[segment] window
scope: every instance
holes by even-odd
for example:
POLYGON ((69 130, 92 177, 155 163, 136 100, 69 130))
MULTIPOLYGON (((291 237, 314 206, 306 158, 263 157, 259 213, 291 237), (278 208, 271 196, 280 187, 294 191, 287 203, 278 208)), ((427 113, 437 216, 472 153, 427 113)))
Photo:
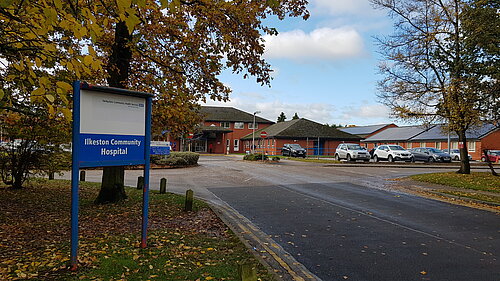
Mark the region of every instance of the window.
POLYGON ((425 145, 426 147, 425 142, 421 142, 420 145, 420 147, 425 147, 425 145))
POLYGON ((476 142, 474 141, 470 141, 467 143, 468 149, 468 151, 471 152, 475 152, 476 150, 476 142))
POLYGON ((242 122, 235 122, 234 124, 234 128, 237 129, 244 129, 244 123, 242 122))
POLYGON ((410 142, 407 143, 407 148, 410 149, 412 148, 412 143, 410 142))
POLYGON ((220 125, 221 127, 226 128, 230 128, 230 122, 221 122, 220 125))
POLYGON ((239 151, 239 146, 240 140, 238 139, 234 139, 234 151, 239 151))
POLYGON ((441 142, 435 142, 435 148, 440 149, 441 149, 441 142))
POLYGON ((458 142, 451 142, 451 148, 454 149, 458 149, 458 142))
POLYGON ((253 123, 248 123, 248 129, 258 129, 258 123, 255 123, 255 128, 253 128, 253 123))

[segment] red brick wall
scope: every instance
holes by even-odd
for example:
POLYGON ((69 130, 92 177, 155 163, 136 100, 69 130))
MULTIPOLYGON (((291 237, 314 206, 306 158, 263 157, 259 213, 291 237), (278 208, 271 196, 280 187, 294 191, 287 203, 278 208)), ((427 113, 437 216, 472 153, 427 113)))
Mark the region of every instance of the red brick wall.
MULTIPOLYGON (((225 147, 227 138, 229 141, 229 153, 245 153, 245 149, 242 142, 240 141, 239 147, 238 151, 235 151, 234 140, 237 139, 241 139, 242 137, 252 133, 253 130, 248 128, 248 125, 253 123, 244 123, 244 129, 238 129, 234 128, 235 122, 230 122, 230 128, 233 132, 229 133, 225 133, 223 139, 217 139, 217 141, 212 143, 213 153, 217 153, 222 154, 226 152, 226 148, 225 147)), ((267 127, 273 124, 257 123, 258 127, 257 126, 256 131, 267 127)), ((209 122, 205 121, 204 124, 206 126, 211 126, 212 124, 216 126, 221 126, 221 122, 209 122)), ((209 146, 210 142, 206 145, 209 146)), ((207 146, 207 150, 209 149, 207 146)))

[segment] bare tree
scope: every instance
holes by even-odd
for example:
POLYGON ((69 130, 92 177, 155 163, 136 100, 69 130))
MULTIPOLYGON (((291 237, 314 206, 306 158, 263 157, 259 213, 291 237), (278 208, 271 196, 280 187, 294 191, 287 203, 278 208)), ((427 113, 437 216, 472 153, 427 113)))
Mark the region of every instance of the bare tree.
POLYGON ((471 86, 469 76, 471 59, 478 61, 486 59, 482 53, 473 54, 467 51, 466 45, 467 39, 464 34, 463 25, 463 12, 467 3, 463 0, 371 0, 375 7, 388 10, 390 15, 394 20, 394 33, 388 37, 377 38, 381 53, 385 58, 380 67, 380 72, 385 76, 379 83, 379 97, 381 102, 389 106, 395 116, 402 119, 419 120, 427 123, 434 122, 442 122, 448 124, 444 127, 450 131, 454 131, 458 135, 460 144, 461 165, 459 173, 470 173, 470 164, 467 155, 467 142, 466 133, 468 129, 481 123, 483 118, 492 112, 482 110, 485 96, 471 86))

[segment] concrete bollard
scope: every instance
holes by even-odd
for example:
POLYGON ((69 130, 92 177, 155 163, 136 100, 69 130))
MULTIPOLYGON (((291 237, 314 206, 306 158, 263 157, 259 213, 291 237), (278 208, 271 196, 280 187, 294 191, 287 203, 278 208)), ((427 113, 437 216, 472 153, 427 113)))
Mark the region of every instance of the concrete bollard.
POLYGON ((80 171, 80 179, 79 180, 84 182, 86 179, 85 180, 86 175, 86 171, 80 171))
POLYGON ((161 178, 160 183, 160 194, 165 194, 166 192, 167 183, 167 179, 165 178, 161 178))
POLYGON ((255 266, 254 266, 251 264, 239 264, 238 267, 239 280, 242 281, 257 281, 257 274, 255 266))
POLYGON ((192 190, 190 189, 186 191, 185 206, 185 211, 192 211, 193 209, 193 195, 194 195, 192 190))
POLYGON ((143 176, 139 176, 137 182, 137 189, 142 189, 144 186, 144 178, 143 176))

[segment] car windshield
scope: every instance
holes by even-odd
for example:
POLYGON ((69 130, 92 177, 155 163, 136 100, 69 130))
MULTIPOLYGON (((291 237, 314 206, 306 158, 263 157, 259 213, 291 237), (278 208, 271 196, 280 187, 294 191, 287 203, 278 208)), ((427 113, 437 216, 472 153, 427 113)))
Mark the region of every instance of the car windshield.
POLYGON ((360 146, 361 145, 355 144, 351 144, 353 145, 347 145, 348 149, 351 150, 365 150, 365 148, 360 146))
POLYGON ((500 151, 489 151, 490 156, 491 155, 500 156, 500 151))
POLYGON ((294 149, 301 149, 302 147, 298 144, 290 144, 290 147, 294 149))
POLYGON ((451 153, 459 153, 459 150, 457 149, 453 149, 452 148, 451 153))
POLYGON ((389 145, 388 148, 389 146, 390 150, 405 150, 404 148, 398 145, 389 145))
POLYGON ((442 150, 433 148, 429 148, 429 152, 430 151, 433 153, 444 153, 442 150))

